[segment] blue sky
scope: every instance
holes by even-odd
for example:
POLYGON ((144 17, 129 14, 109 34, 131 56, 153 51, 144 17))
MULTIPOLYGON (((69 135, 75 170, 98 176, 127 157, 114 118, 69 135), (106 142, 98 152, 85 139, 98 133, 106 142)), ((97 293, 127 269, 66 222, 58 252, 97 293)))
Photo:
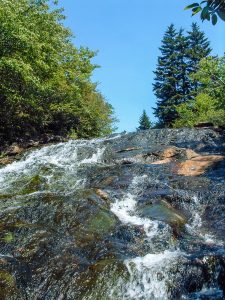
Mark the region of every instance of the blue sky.
POLYGON ((59 4, 65 8, 64 12, 67 17, 65 24, 72 30, 76 37, 74 41, 76 46, 86 46, 93 50, 99 50, 98 55, 93 61, 102 67, 95 71, 93 77, 93 81, 99 82, 99 89, 110 103, 113 105, 116 115, 120 121, 117 125, 119 132, 124 130, 129 131, 134 131, 138 125, 138 120, 144 108, 152 120, 154 120, 151 107, 155 106, 155 97, 152 91, 152 85, 154 76, 152 71, 156 69, 157 57, 160 53, 158 49, 160 46, 163 35, 168 25, 174 23, 177 28, 183 27, 186 30, 190 29, 190 24, 196 20, 211 42, 214 54, 222 55, 225 51, 225 23, 219 21, 217 25, 213 26, 207 22, 202 23, 197 16, 192 18, 190 11, 184 11, 184 7, 195 1, 187 0, 93 0, 59 0, 59 4))

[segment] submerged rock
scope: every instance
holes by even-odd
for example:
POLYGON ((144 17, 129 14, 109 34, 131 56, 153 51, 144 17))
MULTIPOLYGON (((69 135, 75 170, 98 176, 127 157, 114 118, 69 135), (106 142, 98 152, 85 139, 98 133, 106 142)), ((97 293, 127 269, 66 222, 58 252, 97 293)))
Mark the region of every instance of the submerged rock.
POLYGON ((157 203, 149 204, 144 206, 140 208, 140 212, 141 216, 146 217, 152 219, 154 219, 165 222, 169 224, 174 225, 181 226, 187 223, 187 219, 182 213, 175 209, 171 206, 164 200, 157 203))

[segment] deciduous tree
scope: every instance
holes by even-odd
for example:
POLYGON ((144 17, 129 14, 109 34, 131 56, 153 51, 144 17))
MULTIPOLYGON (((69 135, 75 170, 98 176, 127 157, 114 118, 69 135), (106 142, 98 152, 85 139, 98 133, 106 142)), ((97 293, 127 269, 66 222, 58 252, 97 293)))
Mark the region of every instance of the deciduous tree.
POLYGON ((97 66, 91 63, 91 59, 95 56, 95 52, 83 47, 77 49, 72 42, 72 33, 63 24, 64 16, 61 9, 49 7, 49 1, 25 0, 0 0, 0 102, 1 106, 0 113, 0 136, 4 140, 37 136, 45 132, 68 135, 71 131, 76 132, 77 136, 98 136, 105 132, 105 127, 110 132, 112 121, 112 108, 97 90, 96 84, 92 83, 91 78, 92 72, 97 66), (105 120, 102 126, 96 126, 101 120, 105 120))
POLYGON ((192 11, 192 15, 194 15, 198 13, 200 13, 200 16, 203 21, 206 20, 210 21, 211 20, 213 25, 215 25, 217 23, 218 17, 224 21, 225 21, 225 1, 223 0, 205 0, 207 1, 196 2, 189 5, 184 9, 191 9, 192 11))

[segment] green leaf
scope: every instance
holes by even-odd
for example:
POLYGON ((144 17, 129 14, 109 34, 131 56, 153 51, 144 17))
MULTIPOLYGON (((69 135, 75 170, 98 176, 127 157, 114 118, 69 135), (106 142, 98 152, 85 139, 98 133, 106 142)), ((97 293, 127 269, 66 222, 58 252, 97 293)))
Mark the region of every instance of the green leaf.
POLYGON ((204 20, 208 18, 209 12, 207 5, 206 7, 204 7, 201 13, 201 19, 204 20))
POLYGON ((218 10, 217 13, 220 18, 224 21, 225 21, 225 11, 218 10))
POLYGON ((214 26, 217 22, 217 16, 218 15, 214 14, 212 16, 212 23, 214 26))
POLYGON ((199 3, 193 3, 193 4, 186 6, 184 10, 193 9, 191 8, 199 7, 199 3))
POLYGON ((200 7, 195 7, 197 8, 193 8, 192 11, 192 16, 193 16, 201 11, 203 9, 200 7))

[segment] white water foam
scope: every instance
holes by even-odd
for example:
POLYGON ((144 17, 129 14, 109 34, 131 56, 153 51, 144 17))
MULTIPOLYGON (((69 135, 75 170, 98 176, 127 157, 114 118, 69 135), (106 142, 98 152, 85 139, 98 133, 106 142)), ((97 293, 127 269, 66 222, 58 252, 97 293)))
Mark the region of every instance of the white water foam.
POLYGON ((89 158, 84 159, 79 163, 81 164, 85 164, 100 163, 105 150, 105 147, 101 147, 103 148, 97 148, 97 152, 96 153, 92 153, 94 154, 89 158))
POLYGON ((200 237, 206 244, 214 244, 219 246, 225 244, 221 241, 215 238, 212 234, 203 232, 202 224, 202 220, 201 216, 204 210, 204 206, 201 203, 200 199, 196 196, 194 196, 191 203, 188 203, 188 209, 191 213, 192 217, 189 223, 185 225, 188 232, 192 235, 200 237))
POLYGON ((143 257, 137 257, 133 259, 129 259, 124 261, 130 275, 129 281, 127 282, 120 280, 115 288, 111 289, 110 298, 115 299, 116 294, 116 299, 129 300, 165 300, 169 299, 170 294, 169 292, 170 288, 173 284, 172 268, 178 264, 180 259, 184 259, 183 253, 179 251, 165 251, 161 253, 152 254, 148 254, 143 257))
MULTIPOLYGON (((168 299, 168 287, 170 270, 172 266, 177 264, 177 260, 184 254, 177 250, 173 250, 171 245, 171 250, 166 250, 160 253, 149 253, 143 257, 139 256, 133 259, 128 259, 124 261, 124 263, 130 275, 129 281, 120 278, 115 288, 112 288, 110 294, 110 299, 114 299, 135 300, 133 299, 148 300, 164 300, 168 299)), ((137 226, 142 226, 146 235, 146 239, 150 244, 153 237, 159 237, 160 240, 163 235, 167 234, 169 239, 171 234, 168 225, 165 224, 162 230, 161 222, 147 218, 143 218, 138 215, 137 209, 138 203, 137 199, 142 187, 149 179, 145 176, 139 176, 134 178, 129 188, 129 192, 120 200, 118 200, 111 205, 111 211, 119 218, 122 223, 137 226)))
POLYGON ((134 198, 134 195, 128 193, 125 198, 121 201, 117 200, 116 202, 112 204, 111 209, 112 212, 119 218, 122 223, 127 224, 135 225, 139 226, 143 226, 144 231, 145 231, 147 238, 150 239, 156 235, 158 231, 159 222, 154 220, 154 221, 151 220, 146 218, 142 218, 136 215, 135 214, 136 206, 137 202, 134 198))
POLYGON ((29 178, 36 175, 39 175, 45 179, 50 190, 54 190, 56 186, 65 191, 73 190, 80 186, 85 182, 85 178, 77 178, 77 169, 83 164, 89 164, 100 163, 105 150, 105 148, 97 145, 92 141, 78 140, 80 141, 70 141, 66 143, 60 143, 56 145, 47 146, 33 151, 25 155, 23 159, 14 162, 0 169, 0 192, 8 192, 14 186, 15 189, 19 180, 25 181, 25 184, 29 184, 29 178), (91 157, 83 160, 78 157, 78 151, 82 152, 83 147, 85 147, 92 151, 91 157))

